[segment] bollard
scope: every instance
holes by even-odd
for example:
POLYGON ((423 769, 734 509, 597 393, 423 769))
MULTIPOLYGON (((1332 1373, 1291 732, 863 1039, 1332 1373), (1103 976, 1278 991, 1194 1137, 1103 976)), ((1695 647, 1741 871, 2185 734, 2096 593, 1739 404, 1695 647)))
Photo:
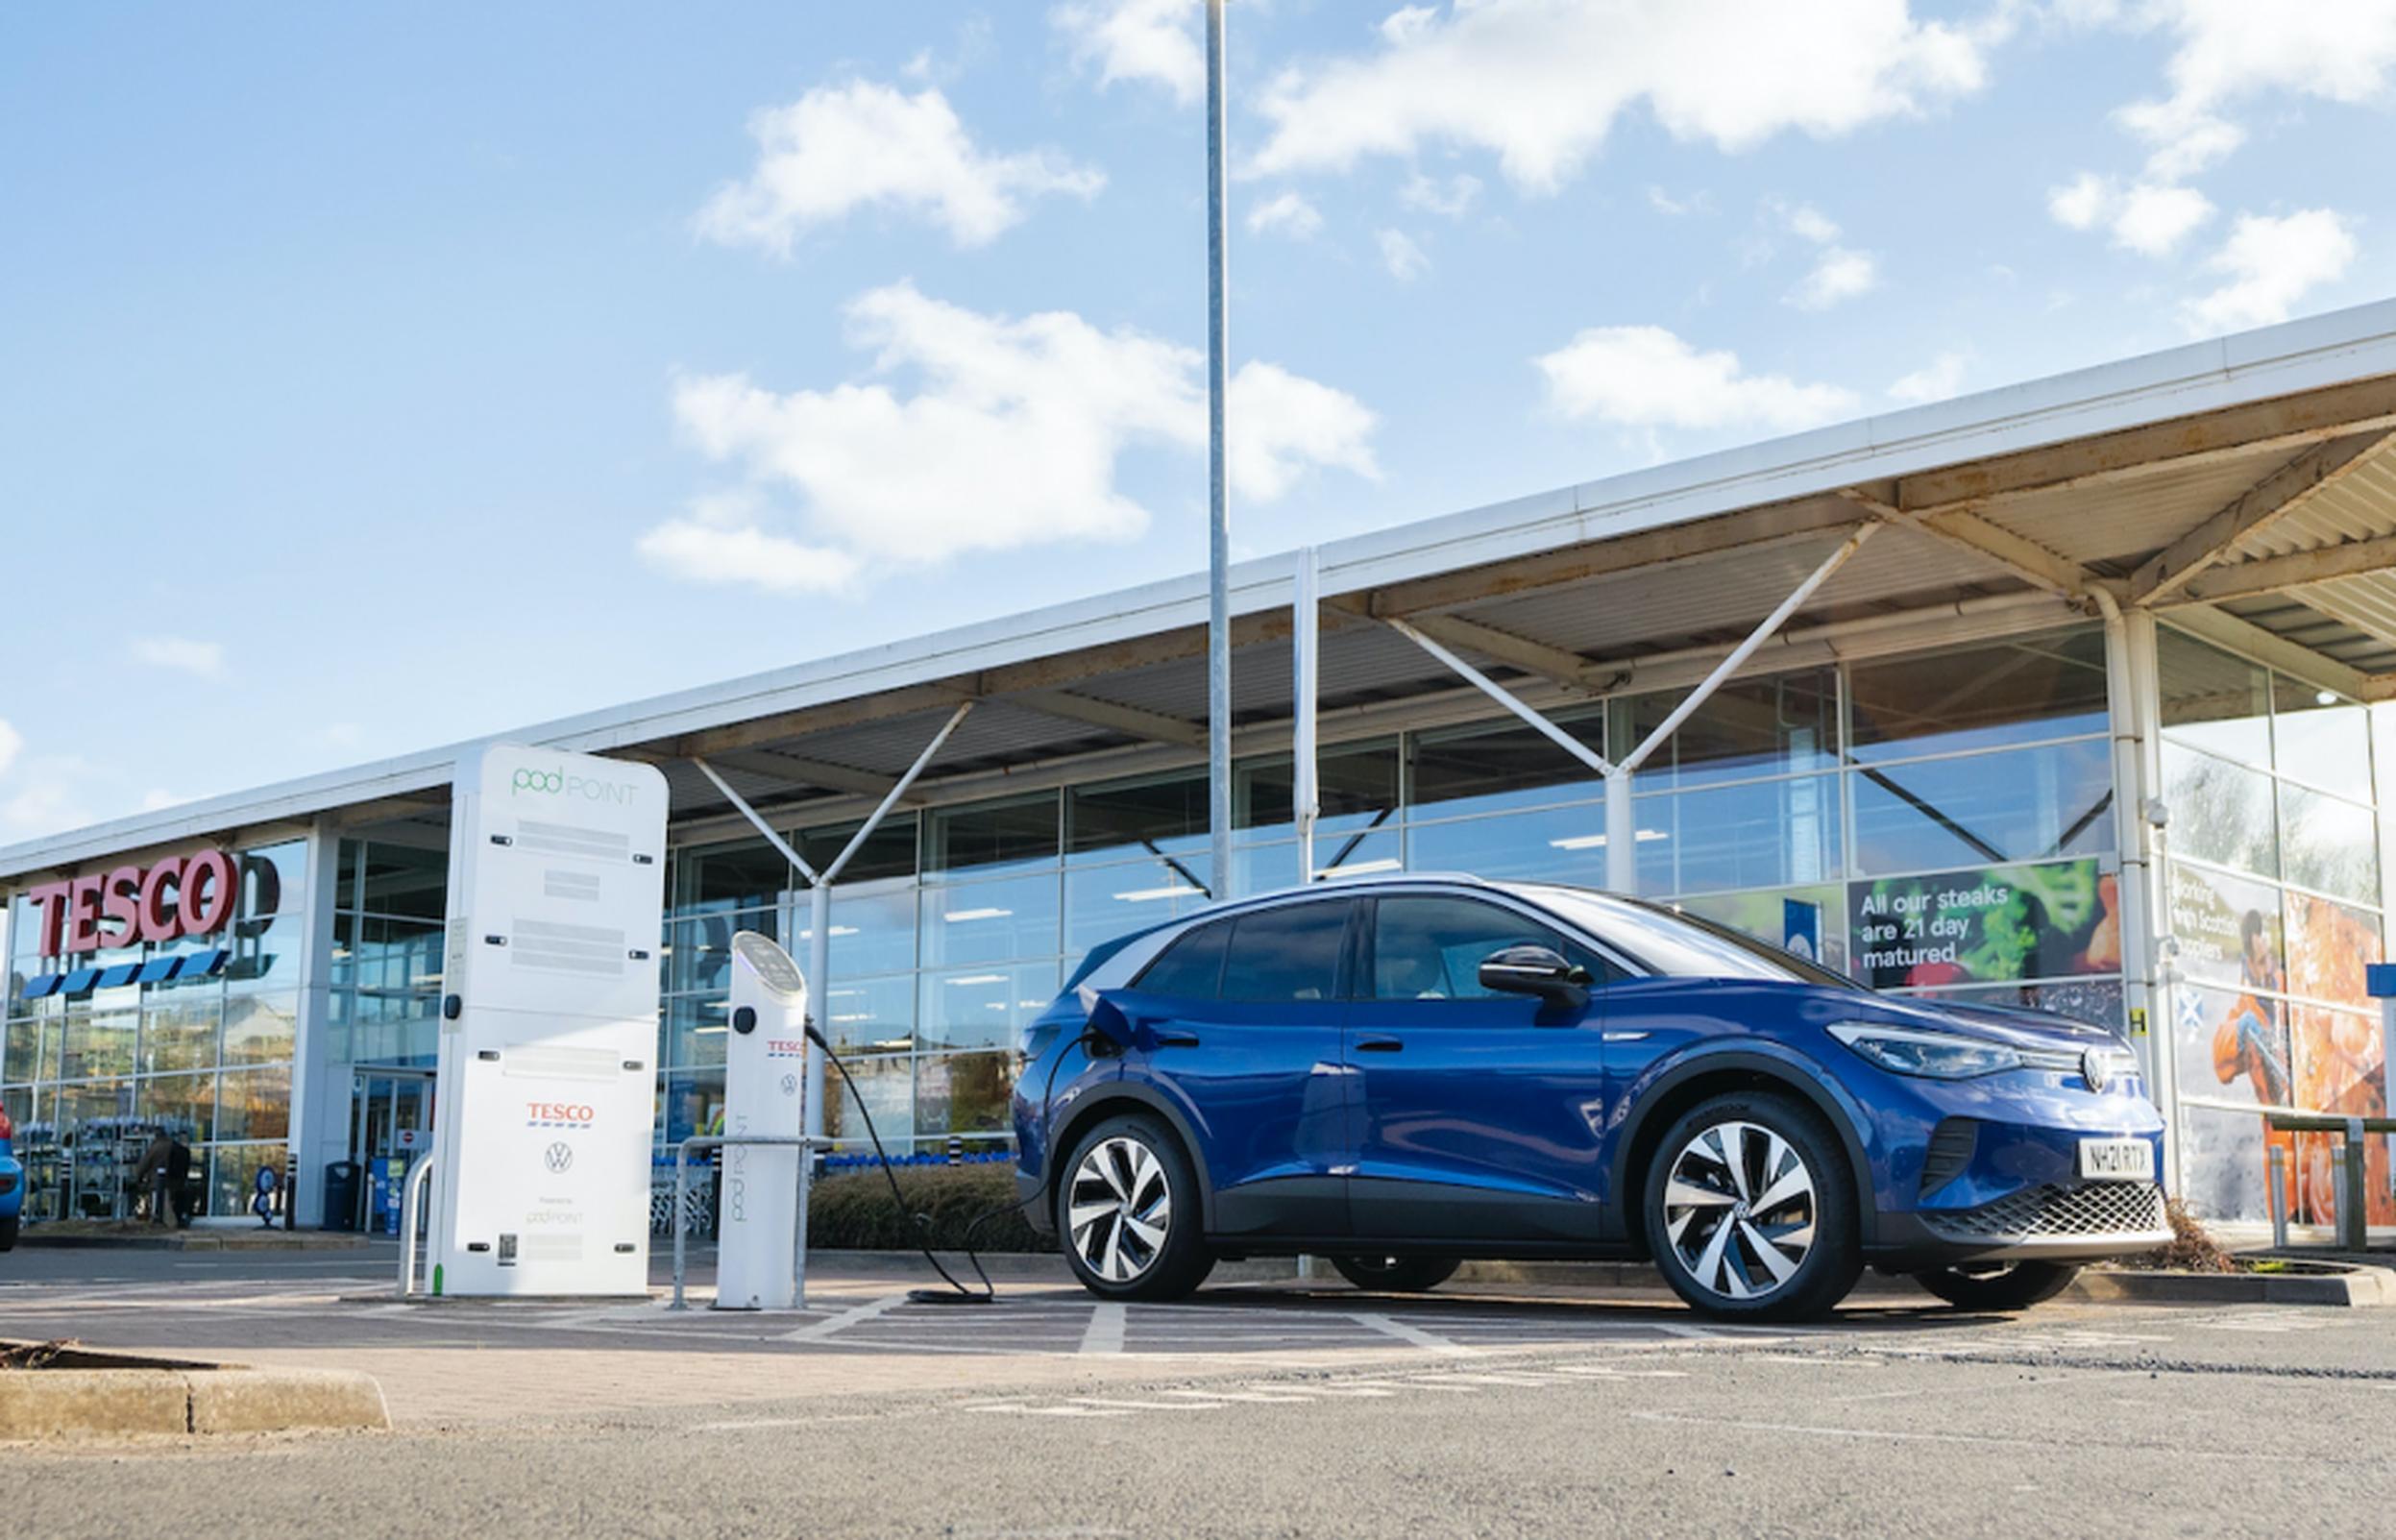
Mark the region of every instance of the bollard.
POLYGON ((2267 1197, 2274 1250, 2286 1250, 2288 1245, 2288 1218, 2286 1192, 2287 1151, 2285 1145, 2274 1143, 2267 1147, 2268 1190, 2267 1197))
POLYGON ((963 1141, 960 1136, 952 1134, 949 1137, 947 1145, 947 1163, 952 1166, 962 1165, 963 1161, 963 1141))

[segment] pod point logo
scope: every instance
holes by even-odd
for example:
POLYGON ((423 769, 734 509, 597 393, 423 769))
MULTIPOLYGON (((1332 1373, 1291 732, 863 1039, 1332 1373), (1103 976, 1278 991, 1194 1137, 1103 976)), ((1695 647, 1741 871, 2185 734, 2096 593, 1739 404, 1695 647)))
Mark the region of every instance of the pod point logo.
POLYGON ((556 1141, 550 1144, 544 1154, 544 1162, 547 1169, 552 1175, 564 1174, 572 1168, 575 1157, 572 1147, 564 1141, 556 1141))
POLYGON ((511 776, 511 795, 533 794, 628 805, 638 796, 638 783, 604 781, 568 772, 562 770, 541 770, 519 767, 511 776))

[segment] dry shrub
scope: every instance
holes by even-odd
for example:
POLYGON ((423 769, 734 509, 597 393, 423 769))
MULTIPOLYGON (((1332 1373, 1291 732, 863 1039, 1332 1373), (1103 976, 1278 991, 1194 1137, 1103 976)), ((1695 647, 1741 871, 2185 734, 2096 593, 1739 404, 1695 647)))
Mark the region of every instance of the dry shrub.
POLYGON ((2175 1238, 2165 1246, 2140 1257, 2127 1259, 2129 1265, 2147 1269, 2200 1273, 2227 1273, 2235 1270, 2234 1258, 2209 1233, 2179 1199, 2167 1201, 2167 1216, 2175 1238))

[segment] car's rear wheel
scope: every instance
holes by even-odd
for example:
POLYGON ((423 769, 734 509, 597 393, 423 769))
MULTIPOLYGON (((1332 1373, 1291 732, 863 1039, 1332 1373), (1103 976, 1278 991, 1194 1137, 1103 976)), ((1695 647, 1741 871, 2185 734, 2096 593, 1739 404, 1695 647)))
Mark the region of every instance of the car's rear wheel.
POLYGON ((1448 1280, 1460 1266, 1460 1259, 1436 1257, 1395 1257, 1343 1256, 1330 1258, 1334 1268, 1350 1283, 1360 1289, 1388 1292, 1426 1292, 1448 1280))
POLYGON ((1792 1099, 1769 1093, 1735 1093, 1713 1098, 1683 1114, 1667 1130, 1647 1171, 1645 1222, 1651 1252, 1668 1283, 1691 1306, 1711 1315, 1750 1320, 1802 1320, 1825 1314, 1851 1291, 1862 1265, 1856 1200, 1843 1149, 1820 1115, 1792 1099))
POLYGON ((1915 1281, 1934 1295, 1959 1308, 1977 1310, 2012 1311, 2025 1309, 2056 1296, 2071 1283, 2081 1270, 2078 1264, 2049 1261, 2028 1260, 2012 1263, 1968 1264, 1914 1274, 1915 1281))
POLYGON ((1131 1114, 1104 1119, 1074 1143, 1056 1195, 1057 1232, 1070 1266, 1083 1286, 1105 1298, 1129 1300, 1170 1300, 1194 1291, 1214 1263, 1204 1242, 1196 1175, 1186 1150, 1168 1126, 1149 1114, 1131 1114))

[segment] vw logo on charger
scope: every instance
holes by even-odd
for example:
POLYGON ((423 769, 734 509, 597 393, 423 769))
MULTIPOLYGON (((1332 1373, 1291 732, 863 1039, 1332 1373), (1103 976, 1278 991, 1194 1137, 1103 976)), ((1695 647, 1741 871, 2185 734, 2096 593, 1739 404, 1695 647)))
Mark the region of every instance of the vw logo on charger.
POLYGON ((571 1145, 563 1141, 556 1141, 550 1144, 544 1154, 544 1163, 550 1174, 563 1174, 572 1168, 575 1157, 571 1145))

